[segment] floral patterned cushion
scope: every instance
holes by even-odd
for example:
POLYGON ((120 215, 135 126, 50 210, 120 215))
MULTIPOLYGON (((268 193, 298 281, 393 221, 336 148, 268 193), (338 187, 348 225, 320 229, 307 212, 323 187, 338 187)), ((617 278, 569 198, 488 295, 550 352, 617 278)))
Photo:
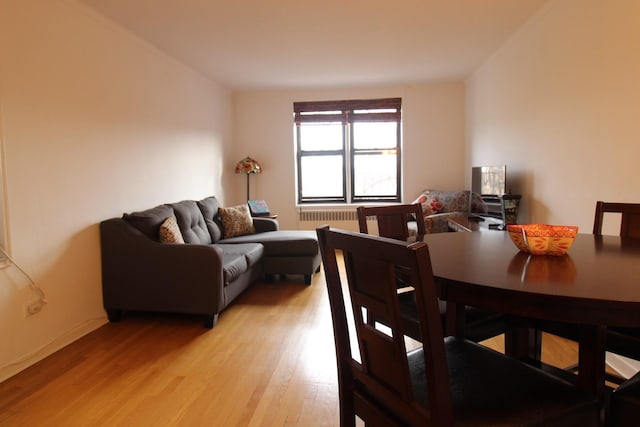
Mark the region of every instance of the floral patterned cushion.
POLYGON ((439 213, 442 208, 442 206, 439 201, 429 197, 428 194, 428 190, 419 195, 418 198, 413 201, 412 204, 420 203, 422 207, 423 216, 426 217, 435 213, 439 213))
POLYGON ((473 192, 471 195, 471 212, 474 213, 484 213, 484 214, 488 213, 488 207, 480 195, 480 194, 473 192))
MULTIPOLYGON (((444 191, 427 189, 420 194, 412 203, 420 203, 422 206, 424 217, 434 214, 456 212, 467 212, 469 204, 469 191, 444 191)), ((471 193, 471 212, 478 213, 487 213, 488 209, 487 206, 480 195, 476 193, 471 193)))
POLYGON ((255 233, 254 224, 247 205, 239 205, 232 207, 220 207, 218 212, 222 222, 224 238, 227 238, 255 233))

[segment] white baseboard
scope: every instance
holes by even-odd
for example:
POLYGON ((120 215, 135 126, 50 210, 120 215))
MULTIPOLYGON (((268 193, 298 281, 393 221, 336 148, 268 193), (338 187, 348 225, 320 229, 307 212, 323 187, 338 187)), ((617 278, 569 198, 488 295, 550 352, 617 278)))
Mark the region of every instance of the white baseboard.
POLYGON ((88 320, 70 330, 46 344, 32 353, 27 355, 16 361, 5 366, 0 367, 0 383, 24 370, 80 338, 84 336, 108 322, 106 316, 88 320))

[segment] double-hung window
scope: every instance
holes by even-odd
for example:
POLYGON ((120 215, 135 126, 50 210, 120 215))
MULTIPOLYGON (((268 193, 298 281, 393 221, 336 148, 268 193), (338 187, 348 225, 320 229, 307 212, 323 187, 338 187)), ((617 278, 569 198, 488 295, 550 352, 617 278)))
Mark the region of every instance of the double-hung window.
POLYGON ((400 202, 401 183, 401 98, 384 99, 308 102, 294 102, 294 114, 297 162, 297 181, 298 203, 346 203, 369 202, 400 202))

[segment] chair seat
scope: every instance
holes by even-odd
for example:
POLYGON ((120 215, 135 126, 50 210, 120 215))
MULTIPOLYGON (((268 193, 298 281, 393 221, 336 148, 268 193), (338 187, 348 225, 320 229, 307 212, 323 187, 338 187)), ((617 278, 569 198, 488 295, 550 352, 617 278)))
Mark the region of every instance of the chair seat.
MULTIPOLYGON (((484 346, 457 337, 446 337, 445 343, 454 412, 455 426, 473 425, 510 426, 543 425, 548 426, 584 426, 597 425, 599 403, 596 397, 548 373, 505 356, 484 346), (576 419, 576 413, 584 413, 584 419, 576 419), (570 417, 571 421, 566 420, 565 416, 570 417)), ((427 401, 425 379, 424 357, 420 348, 408 354, 414 390, 417 400, 423 403, 427 401)))
MULTIPOLYGON (((465 327, 464 331, 465 338, 475 342, 479 342, 494 337, 503 333, 508 328, 507 316, 499 313, 493 313, 473 307, 466 307, 465 312, 465 327)), ((398 298, 402 316, 406 335, 415 339, 420 340, 421 337, 417 309, 414 292, 409 291, 401 293, 398 298)), ((443 300, 438 302, 442 323, 444 329, 446 312, 446 304, 443 300)))

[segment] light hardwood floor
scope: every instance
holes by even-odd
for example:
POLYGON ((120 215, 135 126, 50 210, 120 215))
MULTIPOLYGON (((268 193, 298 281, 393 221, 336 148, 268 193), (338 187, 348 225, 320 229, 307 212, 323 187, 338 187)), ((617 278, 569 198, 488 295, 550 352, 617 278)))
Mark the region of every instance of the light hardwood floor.
MULTIPOLYGON (((28 369, 0 384, 0 426, 338 426, 338 393, 331 321, 323 273, 315 274, 312 286, 304 286, 300 276, 271 284, 259 283, 239 298, 220 316, 218 325, 212 330, 204 329, 198 317, 171 315, 129 314, 119 323, 106 325, 28 369)), ((578 359, 575 345, 563 339, 544 337, 543 359, 559 366, 571 365, 578 359)), ((499 337, 488 341, 490 346, 501 350, 503 340, 499 337)))

